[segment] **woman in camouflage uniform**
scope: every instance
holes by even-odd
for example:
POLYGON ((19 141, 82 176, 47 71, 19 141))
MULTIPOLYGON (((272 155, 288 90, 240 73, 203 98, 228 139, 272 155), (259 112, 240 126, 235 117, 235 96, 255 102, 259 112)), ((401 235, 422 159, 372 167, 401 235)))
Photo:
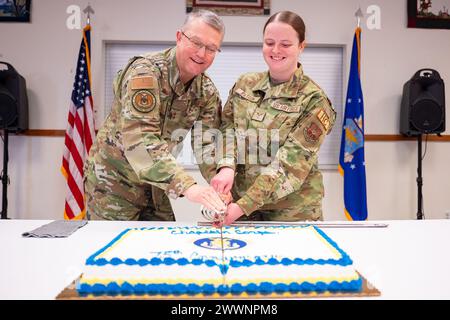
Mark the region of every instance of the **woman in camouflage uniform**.
POLYGON ((336 118, 336 113, 323 90, 304 73, 298 59, 305 47, 305 26, 302 18, 292 12, 284 11, 275 14, 268 19, 263 30, 263 55, 269 69, 265 72, 244 74, 237 81, 231 90, 223 112, 221 129, 223 135, 224 155, 219 163, 220 172, 211 182, 211 186, 220 193, 227 193, 231 190, 234 201, 228 206, 224 224, 230 224, 237 219, 292 221, 322 219, 322 199, 324 195, 322 176, 318 168, 318 151, 325 137, 331 130, 336 118))

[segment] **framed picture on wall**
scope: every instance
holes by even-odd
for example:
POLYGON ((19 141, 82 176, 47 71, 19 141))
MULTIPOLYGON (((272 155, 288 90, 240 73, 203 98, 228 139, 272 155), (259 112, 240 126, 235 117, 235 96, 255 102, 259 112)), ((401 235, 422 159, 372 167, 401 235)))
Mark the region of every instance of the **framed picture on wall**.
POLYGON ((186 13, 200 9, 206 9, 215 12, 220 15, 270 15, 270 0, 214 0, 216 1, 208 0, 186 0, 186 13))
POLYGON ((444 29, 450 29, 450 16, 449 12, 450 4, 450 0, 408 0, 407 4, 408 16, 408 28, 421 28, 444 29))
POLYGON ((31 0, 0 0, 0 22, 29 22, 30 20, 31 0))

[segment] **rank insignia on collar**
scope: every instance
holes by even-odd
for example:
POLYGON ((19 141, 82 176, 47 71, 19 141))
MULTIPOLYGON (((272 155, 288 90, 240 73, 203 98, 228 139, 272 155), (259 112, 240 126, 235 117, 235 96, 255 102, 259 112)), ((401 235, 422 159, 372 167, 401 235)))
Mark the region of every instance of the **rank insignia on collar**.
POLYGON ((255 120, 259 122, 263 121, 266 114, 266 112, 265 111, 256 109, 252 116, 252 120, 255 120))

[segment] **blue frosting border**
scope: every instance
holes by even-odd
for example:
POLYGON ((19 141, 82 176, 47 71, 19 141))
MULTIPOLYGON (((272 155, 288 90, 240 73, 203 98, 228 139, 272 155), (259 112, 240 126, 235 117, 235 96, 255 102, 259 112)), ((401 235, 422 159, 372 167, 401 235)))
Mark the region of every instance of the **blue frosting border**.
POLYGON ((251 295, 260 294, 264 295, 290 293, 309 293, 311 292, 322 293, 327 291, 332 292, 360 292, 362 287, 362 277, 356 280, 339 282, 335 281, 328 283, 320 281, 316 283, 305 282, 301 283, 292 282, 291 284, 263 282, 259 284, 251 283, 246 285, 236 284, 215 286, 211 284, 198 285, 194 284, 141 284, 133 285, 127 282, 120 285, 113 281, 107 285, 99 284, 92 285, 86 284, 81 284, 77 289, 81 296, 90 294, 97 295, 157 295, 181 295, 185 294, 190 295, 202 294, 208 296, 217 293, 220 295, 225 295, 229 294, 236 295, 240 295, 244 293, 251 295))
MULTIPOLYGON (((109 264, 114 265, 118 265, 122 264, 129 265, 137 265, 142 266, 151 265, 155 266, 160 265, 174 265, 172 264, 185 265, 189 264, 198 265, 206 265, 210 267, 217 266, 221 267, 221 264, 212 259, 193 259, 191 260, 184 258, 175 259, 171 258, 164 258, 138 259, 138 260, 130 258, 125 260, 118 258, 114 258, 110 260, 103 258, 98 259, 96 258, 117 242, 127 233, 134 230, 147 230, 176 229, 174 230, 185 229, 189 230, 196 229, 205 229, 205 227, 143 227, 141 228, 130 228, 126 229, 117 236, 108 244, 89 257, 86 261, 86 265, 104 266, 109 264)), ((262 226, 250 227, 253 229, 289 228, 298 228, 313 227, 317 233, 325 239, 341 256, 339 259, 304 259, 298 258, 294 259, 284 258, 280 260, 271 257, 268 261, 258 258, 254 260, 244 259, 243 261, 230 259, 229 263, 229 267, 246 267, 254 265, 263 265, 265 264, 276 265, 280 264, 285 265, 297 264, 295 265, 312 265, 316 264, 323 265, 327 264, 344 266, 351 265, 353 262, 346 252, 341 249, 324 231, 317 227, 312 225, 305 226, 262 226)))

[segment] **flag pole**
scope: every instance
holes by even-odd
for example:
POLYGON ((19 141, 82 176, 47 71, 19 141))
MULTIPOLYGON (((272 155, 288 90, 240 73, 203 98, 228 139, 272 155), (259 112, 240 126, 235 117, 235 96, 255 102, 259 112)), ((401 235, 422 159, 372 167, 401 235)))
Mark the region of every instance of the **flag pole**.
POLYGON ((91 6, 89 2, 88 5, 83 11, 83 12, 87 14, 87 16, 86 25, 90 25, 90 13, 95 14, 95 12, 91 6))
POLYGON ((3 137, 4 148, 3 155, 3 170, 0 177, 2 184, 3 189, 2 190, 2 204, 1 219, 7 219, 7 209, 8 205, 7 192, 7 188, 9 183, 8 170, 8 139, 9 133, 8 128, 5 127, 3 131, 4 132, 3 137))
POLYGON ((357 11, 355 12, 355 16, 357 19, 357 26, 358 30, 360 28, 360 24, 361 18, 365 17, 364 16, 360 7, 359 7, 357 11))
POLYGON ((355 33, 357 34, 357 38, 358 56, 358 73, 360 76, 360 36, 361 30, 360 26, 361 18, 365 17, 364 16, 360 7, 359 7, 357 11, 355 12, 355 16, 357 19, 357 27, 355 31, 355 33))
POLYGON ((422 171, 422 133, 419 133, 418 138, 418 161, 417 176, 416 183, 417 181, 418 197, 417 219, 419 220, 424 219, 423 204, 423 199, 422 188, 423 184, 422 171))

